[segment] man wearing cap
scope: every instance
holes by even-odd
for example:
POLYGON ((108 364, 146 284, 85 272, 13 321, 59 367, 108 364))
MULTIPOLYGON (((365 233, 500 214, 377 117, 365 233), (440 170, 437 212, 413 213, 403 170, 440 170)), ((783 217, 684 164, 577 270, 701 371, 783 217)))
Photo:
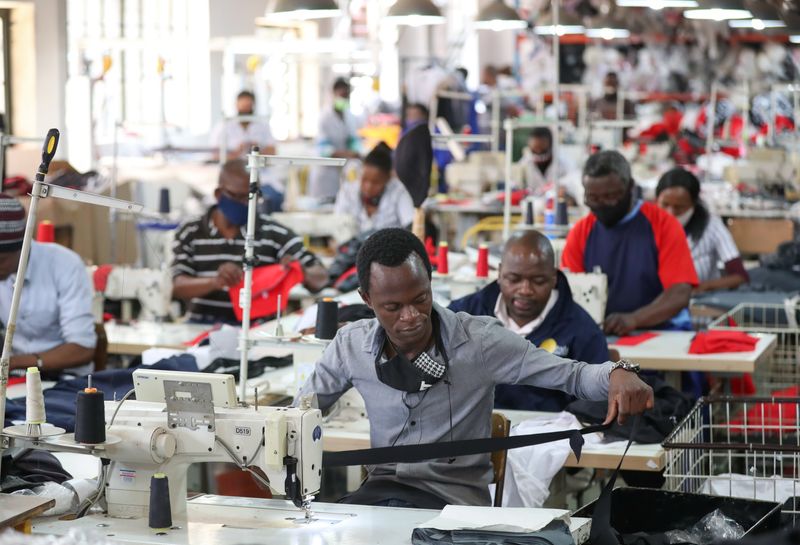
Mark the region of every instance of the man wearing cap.
MULTIPOLYGON (((244 160, 236 159, 227 162, 222 168, 215 194, 217 201, 202 217, 185 222, 177 230, 173 245, 173 297, 188 301, 189 319, 196 323, 237 323, 228 290, 241 283, 243 276, 242 268, 248 208, 249 175, 244 160)), ((304 276, 304 286, 316 293, 328 283, 328 273, 312 253, 307 251, 301 238, 287 228, 271 220, 264 213, 256 217, 256 229, 254 254, 256 267, 281 263, 285 265, 293 261, 300 262, 304 276)))
MULTIPOLYGON (((495 316, 505 328, 525 338, 538 347, 560 357, 597 364, 607 361, 609 356, 605 335, 588 313, 574 300, 566 276, 557 269, 552 245, 546 237, 537 231, 527 231, 513 235, 506 243, 497 280, 475 293, 454 301, 448 307, 455 312, 463 311, 474 316, 495 316)), ((561 412, 573 398, 563 392, 527 385, 503 385, 495 388, 495 408, 561 412)))
MULTIPOLYGON (((32 242, 12 347, 11 370, 38 367, 44 378, 56 379, 64 373, 79 375, 90 373, 97 339, 91 307, 93 292, 89 276, 81 259, 76 253, 58 244, 32 242)), ((12 295, 20 258, 25 226, 25 211, 20 202, 6 194, 0 194, 0 320, 6 328, 10 311, 12 295)))

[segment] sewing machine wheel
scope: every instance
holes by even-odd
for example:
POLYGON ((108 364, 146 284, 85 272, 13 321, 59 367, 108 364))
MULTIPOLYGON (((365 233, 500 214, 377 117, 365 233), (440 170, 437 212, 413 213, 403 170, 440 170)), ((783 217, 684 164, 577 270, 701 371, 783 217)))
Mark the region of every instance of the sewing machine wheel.
POLYGON ((34 438, 51 437, 63 435, 66 431, 64 429, 49 425, 40 426, 40 430, 38 434, 29 434, 28 430, 29 426, 28 424, 21 424, 4 428, 2 432, 5 435, 13 437, 26 438, 34 438))
POLYGON ((121 442, 121 438, 107 433, 105 442, 98 444, 88 444, 75 442, 74 433, 70 433, 59 436, 50 442, 66 446, 74 446, 94 449, 97 450, 104 450, 106 446, 116 444, 121 442))

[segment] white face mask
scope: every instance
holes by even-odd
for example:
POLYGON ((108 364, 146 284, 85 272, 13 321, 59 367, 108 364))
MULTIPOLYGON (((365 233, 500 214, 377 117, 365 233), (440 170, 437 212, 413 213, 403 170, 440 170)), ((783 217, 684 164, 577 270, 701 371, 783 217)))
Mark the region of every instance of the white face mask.
POLYGON ((684 228, 688 224, 692 217, 694 213, 694 206, 682 214, 675 217, 681 224, 684 228))

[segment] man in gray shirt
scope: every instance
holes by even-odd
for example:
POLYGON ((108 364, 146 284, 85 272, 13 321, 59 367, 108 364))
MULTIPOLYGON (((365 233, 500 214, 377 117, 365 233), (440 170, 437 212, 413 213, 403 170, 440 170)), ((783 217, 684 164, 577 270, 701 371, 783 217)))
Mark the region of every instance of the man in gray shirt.
MULTIPOLYGON (((623 364, 592 364, 557 358, 504 328, 496 319, 452 312, 433 303, 431 288, 431 265, 421 241, 403 229, 383 229, 372 235, 361 248, 356 261, 362 299, 377 314, 375 319, 357 321, 340 330, 298 395, 317 394, 320 407, 325 410, 352 386, 363 396, 370 422, 372 448, 489 437, 495 384, 524 384, 560 390, 586 400, 609 400, 607 422, 641 412, 653 405, 653 391, 623 364)), ((387 464, 368 467, 369 475, 359 490, 344 500, 351 503, 429 508, 442 508, 445 504, 490 505, 489 485, 492 473, 489 453, 418 463, 387 464)))

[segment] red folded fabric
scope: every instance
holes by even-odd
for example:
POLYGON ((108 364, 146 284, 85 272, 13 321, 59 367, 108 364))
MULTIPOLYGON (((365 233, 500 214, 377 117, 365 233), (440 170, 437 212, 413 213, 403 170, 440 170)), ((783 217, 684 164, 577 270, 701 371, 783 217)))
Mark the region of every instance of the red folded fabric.
MULTIPOLYGON (((281 295, 281 310, 285 310, 288 303, 288 295, 290 290, 304 279, 304 275, 300 262, 293 262, 289 265, 269 265, 255 268, 253 272, 251 319, 275 315, 278 308, 278 295, 281 295)), ((241 321, 243 316, 242 310, 239 305, 240 291, 244 285, 244 279, 240 284, 229 289, 229 293, 236 319, 241 321)))
POLYGON ((659 335, 658 333, 650 332, 646 332, 638 334, 620 337, 616 341, 612 343, 613 345, 626 346, 636 346, 659 335))
POLYGON ((757 391, 753 379, 752 374, 746 373, 739 377, 734 377, 730 379, 730 383, 731 393, 734 395, 754 395, 757 391))
POLYGON ((107 286, 108 279, 114 267, 113 265, 99 265, 95 270, 93 274, 93 279, 94 287, 95 291, 104 292, 107 286))
POLYGON ((209 329, 211 330, 205 331, 198 335, 194 338, 188 341, 184 341, 182 344, 185 346, 189 347, 198 345, 210 335, 210 333, 214 329, 209 329))
MULTIPOLYGON (((518 206, 522 200, 531 193, 526 189, 521 189, 519 190, 513 190, 511 193, 511 206, 518 206)), ((504 202, 506 194, 502 193, 497 196, 498 201, 504 202)))
MULTIPOLYGON (((730 425, 731 430, 736 433, 779 434, 786 433, 797 425, 797 402, 790 403, 759 403, 752 406, 744 413, 731 420, 730 425)), ((773 392, 772 396, 776 398, 797 398, 800 394, 800 387, 793 386, 786 389, 773 392)))
POLYGON ((689 353, 696 354, 728 353, 739 352, 749 352, 754 350, 758 340, 757 338, 740 331, 722 331, 713 330, 705 332, 701 332, 696 335, 690 346, 689 353))

